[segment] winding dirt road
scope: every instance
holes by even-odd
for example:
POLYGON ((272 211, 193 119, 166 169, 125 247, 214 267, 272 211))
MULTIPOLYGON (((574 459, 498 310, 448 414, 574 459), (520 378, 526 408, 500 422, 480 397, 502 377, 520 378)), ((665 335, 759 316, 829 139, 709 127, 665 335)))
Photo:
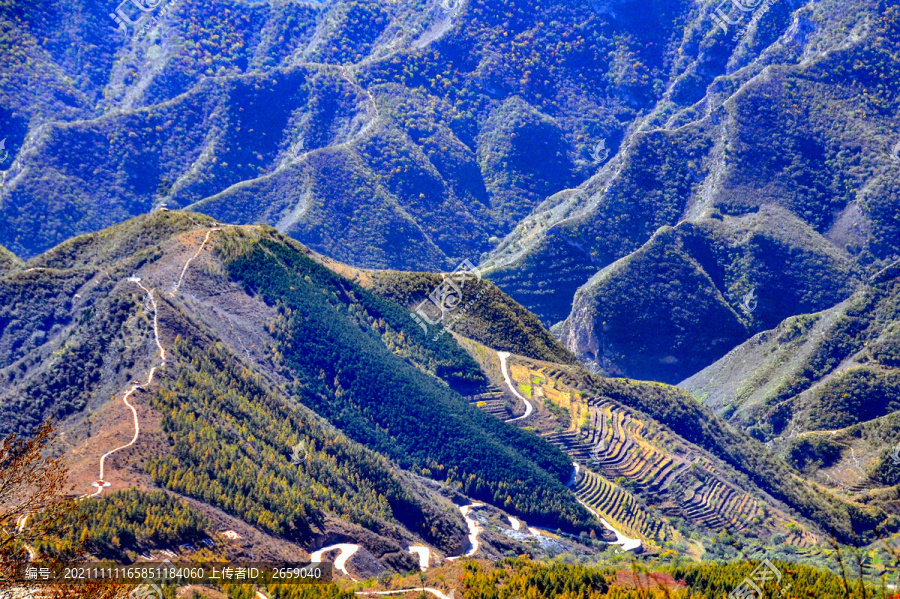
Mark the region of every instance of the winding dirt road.
POLYGON ((477 508, 486 506, 484 503, 477 502, 468 505, 460 506, 460 510, 466 522, 469 529, 469 537, 470 548, 462 556, 446 557, 448 561, 458 560, 462 557, 470 557, 476 553, 479 547, 478 536, 481 530, 477 523, 474 519, 469 517, 470 511, 477 508))
POLYGON ((112 455, 135 444, 139 438, 140 426, 137 412, 135 408, 129 401, 129 397, 137 390, 152 383, 157 368, 165 367, 166 363, 164 349, 160 342, 158 320, 158 307, 152 291, 148 289, 140 282, 140 278, 133 276, 127 279, 139 286, 148 296, 153 307, 153 325, 155 342, 158 348, 161 359, 161 364, 150 369, 146 384, 134 383, 123 397, 123 402, 132 412, 135 431, 131 441, 108 452, 101 456, 99 466, 99 477, 96 485, 98 490, 88 497, 96 497, 100 495, 105 487, 109 486, 104 479, 105 467, 105 460, 112 455))
MULTIPOLYGON (((601 524, 608 530, 614 533, 617 540, 609 544, 616 544, 621 545, 624 551, 634 551, 641 548, 642 544, 640 540, 630 538, 620 533, 616 530, 598 513, 584 502, 577 498, 575 499, 593 515, 600 520, 601 524)), ((574 486, 577 477, 580 470, 580 466, 577 462, 573 462, 574 469, 572 477, 567 486, 574 486)))
POLYGON ((525 412, 521 416, 506 420, 506 422, 513 422, 527 418, 533 413, 533 406, 530 401, 520 394, 513 384, 507 366, 507 360, 511 354, 505 351, 503 352, 498 352, 502 374, 507 386, 513 394, 524 402, 525 406, 525 412))
MULTIPOLYGON (((353 581, 357 581, 348 572, 346 568, 346 561, 361 548, 358 544, 343 543, 325 547, 311 553, 310 562, 322 562, 324 554, 337 550, 340 552, 333 562, 335 568, 353 581)), ((476 521, 469 516, 471 510, 487 506, 483 503, 477 502, 459 507, 468 527, 470 548, 461 556, 446 557, 447 562, 474 555, 479 547, 478 535, 481 531, 476 521)), ((415 554, 419 557, 419 564, 422 572, 429 567, 430 551, 428 547, 420 545, 411 545, 406 550, 415 554)), ((398 593, 409 591, 391 591, 398 593)))
POLYGON ((616 536, 616 541, 608 543, 612 545, 621 545, 624 552, 625 551, 635 551, 641 548, 643 543, 638 539, 632 539, 621 534, 615 529, 601 516, 594 510, 581 500, 577 501, 582 505, 594 516, 599 519, 602 525, 616 536))
MULTIPOLYGON (((580 500, 578 500, 588 511, 598 518, 604 527, 615 534, 617 540, 610 544, 617 544, 621 545, 624 551, 634 551, 639 549, 642 545, 640 539, 632 539, 620 533, 611 526, 608 522, 586 504, 580 500)), ((533 407, 530 402, 517 391, 512 382, 509 373, 507 365, 507 360, 510 356, 510 352, 498 352, 501 368, 501 372, 508 387, 513 394, 523 400, 526 406, 526 410, 523 415, 506 421, 512 422, 526 418, 533 412, 533 407)), ((573 474, 567 486, 572 486, 576 480, 580 467, 576 461, 573 465, 573 474)), ((536 536, 540 534, 537 530, 529 527, 529 531, 536 536)))
POLYGON ((336 550, 340 551, 333 563, 334 567, 356 583, 356 579, 351 576, 346 569, 346 562, 351 556, 359 550, 360 546, 356 544, 342 543, 344 544, 337 544, 322 548, 312 553, 310 560, 312 562, 322 562, 323 554, 336 550))
POLYGON ((173 290, 173 294, 177 292, 183 282, 185 275, 190 264, 193 260, 199 256, 209 239, 212 232, 220 230, 222 229, 219 227, 215 227, 208 230, 203 242, 201 244, 197 251, 192 257, 188 259, 184 265, 178 281, 177 282, 173 290))

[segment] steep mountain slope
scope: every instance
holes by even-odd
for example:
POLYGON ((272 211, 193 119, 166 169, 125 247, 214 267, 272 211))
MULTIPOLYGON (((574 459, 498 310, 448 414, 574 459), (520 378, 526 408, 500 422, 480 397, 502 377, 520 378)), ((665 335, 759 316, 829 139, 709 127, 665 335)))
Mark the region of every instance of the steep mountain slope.
POLYGON ((643 379, 676 382, 715 360, 747 337, 749 331, 768 328, 800 310, 808 312, 834 305, 852 292, 857 270, 849 256, 784 209, 765 205, 758 212, 735 218, 716 214, 698 221, 660 229, 641 249, 603 269, 576 293, 571 316, 555 330, 582 361, 597 370, 643 379))
MULTIPOLYGON (((792 255, 790 264, 767 262, 768 275, 735 253, 717 258, 744 294, 759 280, 794 279, 796 269, 828 280, 839 272, 873 270, 897 250, 897 89, 900 10, 893 0, 781 0, 734 13, 737 25, 719 28, 713 18, 720 3, 516 0, 500 6, 483 0, 408 5, 385 0, 287 4, 161 3, 155 10, 128 12, 130 3, 116 8, 121 30, 105 9, 29 0, 19 9, 1 8, 3 61, 0 71, 0 129, 8 133, 12 158, 0 175, 0 241, 22 256, 33 256, 78 233, 96 230, 163 204, 199 210, 229 222, 266 222, 328 256, 362 267, 447 270, 463 259, 485 262, 487 276, 549 326, 571 317, 568 343, 600 368, 670 381, 689 375, 775 319, 825 307, 811 302, 817 291, 780 298, 777 313, 744 318, 716 300, 668 325, 659 345, 680 347, 698 319, 729 320, 727 335, 713 339, 693 357, 641 347, 643 369, 621 358, 623 347, 613 338, 601 357, 596 328, 585 323, 617 316, 584 299, 598 293, 593 276, 654 241, 659 229, 718 213, 739 218, 767 212, 793 236, 819 235, 853 265, 821 264, 821 252, 792 255)), ((697 270, 673 259, 657 277, 691 288, 697 283, 697 270)), ((653 302, 626 287, 601 291, 617 305, 653 302)), ((710 244, 736 245, 726 228, 705 230, 710 244)), ((830 296, 847 297, 847 286, 837 283, 830 296)))
MULTIPOLYGON (((485 261, 486 275, 550 326, 569 317, 582 323, 566 342, 582 354, 610 351, 591 360, 614 371, 635 372, 635 364, 623 361, 619 346, 600 347, 601 331, 589 321, 624 327, 634 323, 616 320, 618 308, 592 310, 591 297, 603 291, 613 306, 654 303, 641 286, 595 289, 603 269, 622 270, 615 262, 642 250, 651 254, 665 228, 686 221, 702 227, 704 220, 717 213, 739 217, 768 213, 773 226, 798 239, 816 237, 815 250, 763 265, 737 251, 716 260, 734 282, 720 300, 701 301, 701 310, 720 310, 732 329, 718 348, 707 332, 695 363, 685 363, 683 354, 663 353, 658 348, 679 347, 702 313, 679 315, 644 352, 650 363, 639 374, 672 382, 697 370, 707 360, 760 329, 756 321, 741 334, 736 322, 747 319, 734 311, 736 293, 767 293, 758 279, 765 279, 777 301, 759 302, 762 309, 780 308, 764 318, 770 328, 783 316, 809 311, 811 297, 780 295, 779 277, 794 280, 798 270, 833 281, 834 289, 811 309, 823 309, 829 300, 847 298, 852 287, 833 279, 848 272, 847 258, 873 273, 899 248, 896 215, 897 90, 886 84, 898 71, 898 8, 894 2, 824 2, 802 6, 788 2, 765 3, 726 34, 716 30, 698 44, 699 24, 687 29, 681 63, 689 63, 654 110, 636 126, 618 154, 579 189, 549 198, 515 229, 485 261), (669 356, 681 361, 680 369, 657 364, 669 356), (837 268, 821 259, 826 255, 843 263, 837 268)), ((698 272, 682 260, 668 260, 652 276, 677 288, 696 288, 698 272)), ((726 227, 707 231, 711 244, 735 245, 726 227)))
POLYGON ((0 246, 0 276, 1 276, 14 269, 21 268, 22 262, 18 257, 4 247, 0 246))
POLYGON ((782 452, 791 462, 819 482, 849 495, 871 489, 872 496, 864 501, 896 504, 895 490, 877 491, 894 485, 897 479, 897 406, 898 396, 897 322, 900 317, 898 300, 900 267, 896 263, 882 271, 845 302, 822 312, 787 319, 775 329, 758 334, 712 365, 680 384, 722 415, 782 452))
MULTIPOLYGON (((452 335, 423 331, 408 310, 337 273, 350 273, 378 293, 414 301, 439 278, 427 274, 361 271, 322 258, 270 228, 221 225, 202 215, 160 210, 97 233, 76 238, 1 276, 0 342, 3 348, 1 408, 4 431, 26 431, 48 415, 63 419, 59 451, 67 457, 76 491, 95 501, 121 489, 164 490, 190 500, 191 510, 246 539, 243 554, 295 557, 338 541, 361 545, 352 567, 358 574, 415 568, 417 558, 406 547, 426 546, 435 560, 477 549, 487 555, 516 551, 587 550, 565 537, 527 549, 527 539, 504 523, 513 516, 553 529, 607 536, 588 508, 650 549, 670 546, 689 553, 691 543, 718 553, 714 536, 720 526, 762 544, 789 522, 801 523, 791 542, 804 548, 824 529, 867 531, 884 513, 815 494, 764 448, 739 435, 684 394, 664 386, 596 378, 584 372, 524 310, 486 281, 468 281, 470 300, 452 335), (561 363, 510 356, 460 335, 463 329, 494 339, 491 322, 506 319, 510 336, 495 339, 566 360, 561 363), (474 546, 458 507, 479 500, 488 504, 479 518, 485 536, 474 546), (529 397, 531 408, 494 409, 504 394, 512 404, 529 397)), ((140 495, 117 498, 139 506, 161 501, 140 495)), ((145 542, 110 551, 138 551, 145 542)))
MULTIPOLYGON (((163 488, 194 499, 207 515, 238 517, 239 535, 266 538, 254 551, 294 558, 334 540, 351 539, 362 546, 358 559, 362 572, 415 568, 418 561, 406 548, 410 543, 433 548, 437 556, 462 554, 467 548, 467 527, 456 506, 480 499, 537 524, 604 533, 564 485, 571 473, 571 462, 550 444, 481 412, 452 389, 476 391, 485 384, 484 374, 450 336, 434 339, 423 334, 405 311, 324 268, 271 228, 220 226, 207 217, 176 212, 156 212, 101 232, 76 238, 0 278, 0 337, 4 359, 0 371, 3 432, 26 431, 49 415, 64 419, 61 443, 78 492, 93 497, 134 486, 163 488)), ((488 541, 485 551, 499 551, 488 541)))
MULTIPOLYGON (((517 419, 566 452, 579 466, 572 484, 580 500, 623 531, 642 540, 647 548, 662 547, 683 553, 706 552, 705 558, 733 556, 733 547, 721 542, 720 533, 731 535, 756 548, 786 542, 796 551, 818 553, 817 544, 826 534, 845 539, 874 540, 876 526, 890 531, 898 525, 897 506, 881 503, 873 508, 856 502, 847 502, 809 482, 760 443, 735 430, 679 389, 661 384, 598 378, 580 368, 512 356, 500 368, 534 407, 530 415, 517 419)), ((469 350, 481 361, 486 372, 494 371, 491 354, 469 341, 469 350)), ((488 412, 495 411, 490 402, 474 396, 471 400, 488 412)))
MULTIPOLYGON (((757 335, 702 372, 684 381, 681 386, 703 397, 704 403, 743 426, 749 426, 760 420, 771 421, 771 411, 777 407, 782 417, 770 434, 779 435, 786 433, 790 422, 803 411, 804 417, 794 421, 796 430, 813 430, 827 421, 847 425, 866 418, 853 406, 843 406, 851 412, 841 410, 815 416, 809 413, 810 407, 820 401, 804 401, 811 390, 828 381, 847 376, 848 372, 870 369, 889 370, 897 366, 895 322, 899 315, 896 309, 898 266, 894 264, 864 286, 849 299, 828 310, 787 319, 776 328, 757 335)), ((880 402, 865 402, 872 407, 888 405, 880 402)))
POLYGON ((582 182, 605 157, 592 151, 602 138, 612 150, 624 136, 628 122, 658 99, 673 50, 669 41, 692 10, 689 2, 653 2, 651 14, 642 3, 627 1, 612 10, 583 3, 514 2, 501 6, 480 0, 450 4, 434 0, 420 6, 386 1, 341 0, 325 3, 162 3, 146 15, 120 5, 117 18, 138 22, 117 32, 108 7, 73 8, 63 4, 32 0, 18 10, 4 9, 3 66, 0 82, 0 129, 16 132, 9 139, 15 157, 4 174, 0 197, 5 218, 0 240, 25 257, 43 251, 76 233, 94 230, 161 204, 194 207, 228 221, 269 223, 332 256, 364 266, 442 268, 465 257, 475 259, 548 195, 582 182), (55 92, 42 96, 33 92, 40 85, 55 92), (654 31, 646 28, 647 13, 653 15, 654 31))
POLYGON ((430 319, 437 316, 436 306, 430 296, 440 289, 446 275, 389 271, 362 271, 318 257, 320 261, 342 274, 352 276, 353 280, 377 294, 409 308, 413 312, 421 308, 432 322, 428 322, 416 313, 420 323, 430 332, 451 331, 463 337, 477 341, 499 351, 507 351, 543 360, 571 364, 576 362, 575 357, 544 329, 537 318, 507 296, 489 281, 474 277, 459 289, 458 305, 448 310, 436 321, 430 319))

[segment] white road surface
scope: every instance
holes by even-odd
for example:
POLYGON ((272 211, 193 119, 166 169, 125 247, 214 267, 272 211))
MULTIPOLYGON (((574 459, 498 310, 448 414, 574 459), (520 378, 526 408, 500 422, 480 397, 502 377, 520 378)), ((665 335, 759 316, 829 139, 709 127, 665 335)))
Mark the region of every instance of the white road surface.
POLYGON ((479 548, 478 535, 481 530, 477 523, 477 521, 469 517, 470 511, 477 508, 486 506, 484 503, 477 502, 459 507, 469 529, 469 535, 468 535, 470 546, 469 550, 464 553, 463 556, 457 556, 445 558, 449 561, 455 560, 461 557, 469 557, 475 554, 479 548))
POLYGON ((334 561, 334 567, 355 582, 357 580, 351 576, 346 569, 346 562, 352 555, 358 551, 360 546, 357 544, 344 544, 337 544, 325 547, 312 553, 310 560, 312 562, 322 562, 323 554, 338 550, 339 554, 334 561))
POLYGON ((201 252, 208 241, 212 232, 220 230, 219 226, 209 230, 197 251, 192 257, 188 259, 184 265, 179 279, 174 288, 173 293, 177 292, 181 285, 185 276, 187 270, 190 264, 201 252))
MULTIPOLYGON (((140 279, 136 277, 130 277, 129 280, 137 285, 147 293, 153 307, 153 323, 155 342, 159 350, 159 354, 162 361, 160 366, 151 368, 148 375, 148 381, 144 384, 133 384, 129 391, 123 397, 123 402, 131 411, 133 415, 133 421, 135 429, 134 435, 131 441, 108 452, 100 457, 99 476, 98 482, 104 481, 105 465, 105 461, 110 455, 127 448, 133 445, 138 440, 140 432, 140 426, 136 409, 129 401, 129 397, 139 388, 145 385, 148 386, 152 384, 156 369, 165 366, 165 351, 160 342, 158 320, 158 307, 152 292, 140 283, 140 279)), ((104 488, 104 484, 99 484, 96 492, 91 497, 99 496, 104 488)))
MULTIPOLYGON (((616 530, 603 518, 594 510, 585 503, 579 499, 578 502, 586 508, 589 512, 600 520, 602 525, 608 530, 614 533, 616 537, 616 541, 610 544, 616 544, 621 545, 624 551, 633 551, 639 549, 642 545, 640 539, 632 539, 623 535, 616 530)), ((574 470, 572 479, 569 483, 569 487, 573 485, 580 470, 580 465, 574 461, 574 470)))
POLYGON ((578 500, 587 510, 600 520, 601 524, 608 530, 615 534, 617 540, 609 544, 614 544, 621 545, 624 551, 634 551, 641 548, 643 543, 638 539, 631 539, 620 533, 616 530, 603 518, 594 510, 580 500, 578 500))
POLYGON ((523 415, 507 420, 507 422, 512 422, 524 419, 531 415, 533 412, 533 406, 528 399, 521 395, 515 387, 509 375, 507 364, 507 360, 511 354, 508 352, 497 352, 500 359, 501 372, 508 387, 513 394, 524 402, 525 406, 525 411, 523 415))
POLYGON ((419 559, 419 565, 421 570, 424 571, 429 567, 430 550, 428 547, 417 545, 412 545, 408 547, 408 551, 417 555, 419 559))

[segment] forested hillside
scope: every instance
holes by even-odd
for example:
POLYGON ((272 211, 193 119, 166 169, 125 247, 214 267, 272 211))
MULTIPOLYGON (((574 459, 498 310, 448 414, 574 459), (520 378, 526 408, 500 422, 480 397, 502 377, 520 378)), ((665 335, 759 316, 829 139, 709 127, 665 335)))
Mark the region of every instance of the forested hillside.
POLYGON ((745 426, 751 434, 776 446, 793 465, 823 485, 875 505, 895 506, 897 474, 896 445, 900 438, 896 414, 898 393, 897 322, 900 315, 898 300, 898 268, 896 263, 876 275, 846 301, 829 310, 787 319, 774 329, 761 333, 680 385, 737 425, 745 426))
MULTIPOLYGON (((196 500, 207 517, 230 515, 270 536, 310 552, 330 540, 349 537, 364 544, 372 562, 411 568, 415 561, 403 544, 423 543, 445 556, 467 550, 466 527, 458 506, 478 500, 539 525, 602 536, 601 528, 566 487, 573 468, 568 458, 550 443, 482 412, 461 395, 486 390, 488 378, 451 335, 425 334, 403 307, 372 293, 309 258, 309 252, 270 228, 222 226, 203 216, 171 211, 154 213, 98 233, 76 238, 0 278, 0 294, 7 298, 1 313, 0 346, 8 348, 2 369, 4 430, 26 432, 49 416, 65 422, 60 450, 71 457, 75 489, 83 494, 96 478, 97 460, 133 429, 135 446, 107 459, 105 477, 114 481, 112 491, 126 491, 134 485, 167 489, 196 500)), ((110 523, 76 537, 101 554, 119 555, 195 534, 183 529, 175 511, 166 537, 135 529, 113 542, 110 523)), ((88 508, 86 516, 107 520, 88 508)))
POLYGON ((268 223, 327 256, 361 267, 446 271, 465 259, 483 263, 487 276, 550 327, 566 321, 559 333, 568 348, 598 372, 676 382, 718 359, 737 344, 788 316, 827 308, 850 295, 853 280, 874 273, 900 248, 896 221, 896 112, 900 10, 892 0, 787 0, 751 6, 732 28, 716 27, 716 3, 516 0, 499 6, 483 0, 405 4, 380 0, 245 6, 224 0, 207 5, 166 5, 117 31, 107 9, 83 10, 28 0, 16 11, 0 12, 7 34, 0 39, 6 58, 0 83, 0 128, 9 132, 10 161, 0 173, 0 243, 27 258, 80 233, 94 231, 159 206, 190 207, 230 223, 268 223), (678 259, 658 260, 668 226, 689 237, 678 259), (724 329, 716 338, 701 326, 708 319, 724 329), (672 323, 659 331, 649 324, 672 315, 672 323), (759 312, 739 307, 752 294, 759 312), (674 301, 691 303, 688 310, 671 309, 674 301), (626 340, 617 326, 636 333, 626 340))
POLYGON ((762 566, 777 576, 741 596, 897 599, 900 526, 900 0, 258 0, 130 0, 82 4, 45 0, 0 1, 0 595, 7 561, 82 558, 135 562, 219 559, 332 562, 337 582, 324 585, 166 587, 157 599, 349 599, 370 591, 458 599, 697 599, 739 595, 762 566), (17 450, 48 466, 46 477, 22 465, 17 450))

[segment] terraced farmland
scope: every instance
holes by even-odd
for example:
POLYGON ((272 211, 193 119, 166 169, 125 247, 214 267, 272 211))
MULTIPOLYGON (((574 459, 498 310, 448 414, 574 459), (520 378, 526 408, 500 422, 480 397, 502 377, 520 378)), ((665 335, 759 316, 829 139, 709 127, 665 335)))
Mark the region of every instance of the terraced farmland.
POLYGON ((491 386, 486 392, 469 396, 467 396, 467 400, 486 412, 499 418, 505 420, 511 417, 511 413, 509 409, 510 401, 508 395, 503 390, 496 386, 491 386))
MULTIPOLYGON (((506 363, 512 384, 530 397, 535 409, 526 422, 521 423, 564 451, 581 468, 573 489, 582 502, 631 536, 642 538, 648 547, 684 542, 684 531, 671 520, 676 519, 703 535, 725 531, 736 533, 752 528, 763 534, 784 534, 786 525, 791 532, 784 540, 800 550, 813 550, 818 539, 778 506, 750 494, 743 487, 743 476, 730 465, 674 433, 669 428, 635 408, 624 405, 559 365, 511 355, 506 363)), ((493 358, 497 353, 466 339, 476 349, 475 356, 497 385, 482 394, 467 398, 482 409, 507 421, 520 404, 508 391, 493 358)), ((622 385, 641 385, 626 381, 622 385)))
POLYGON ((642 506, 640 501, 625 490, 592 471, 582 468, 575 484, 575 493, 580 500, 607 519, 614 527, 618 526, 633 534, 652 540, 663 541, 670 531, 660 516, 653 514, 642 506))
POLYGON ((679 440, 668 431, 607 397, 591 397, 566 385, 564 373, 553 366, 544 367, 526 366, 520 361, 510 367, 516 381, 527 381, 532 385, 533 397, 544 399, 555 412, 564 407, 571 416, 568 430, 559 430, 558 426, 550 432, 545 427, 542 435, 587 468, 575 488, 579 497, 598 512, 649 540, 663 540, 671 530, 657 514, 654 505, 665 506, 665 514, 683 518, 688 523, 714 530, 740 531, 754 521, 759 511, 757 500, 731 482, 728 475, 702 451, 679 440), (612 482, 621 479, 627 481, 627 490, 612 482), (642 497, 647 503, 641 503, 636 497, 642 497))
POLYGON ((586 400, 591 409, 591 425, 581 438, 582 443, 593 447, 588 465, 610 479, 625 478, 636 492, 659 497, 678 506, 685 520, 714 529, 742 530, 757 513, 757 503, 749 494, 726 482, 714 464, 688 447, 678 448, 672 446, 672 439, 658 430, 649 430, 641 420, 628 410, 605 398, 590 398, 586 400), (682 457, 676 454, 675 449, 681 449, 682 457))
POLYGON ((757 507, 756 502, 750 495, 731 486, 717 479, 712 479, 711 482, 700 482, 693 484, 688 493, 681 501, 680 505, 685 515, 691 520, 702 524, 713 529, 728 529, 734 531, 739 531, 746 527, 751 520, 756 515, 757 507))

